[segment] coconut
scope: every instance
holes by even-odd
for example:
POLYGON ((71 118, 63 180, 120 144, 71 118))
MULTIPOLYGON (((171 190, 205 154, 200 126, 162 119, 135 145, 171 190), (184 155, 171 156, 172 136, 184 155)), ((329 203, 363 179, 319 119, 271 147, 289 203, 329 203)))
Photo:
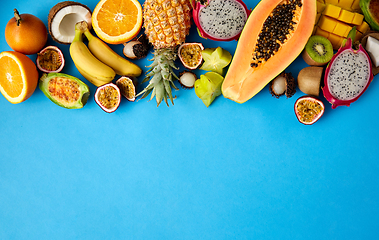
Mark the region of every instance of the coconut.
POLYGON ((53 40, 59 43, 64 44, 69 44, 73 41, 75 34, 75 23, 82 21, 86 21, 91 30, 92 24, 91 18, 92 12, 87 6, 77 2, 69 1, 65 1, 57 4, 50 9, 48 17, 48 29, 51 36, 53 40))
MULTIPOLYGON (((367 40, 369 36, 374 38, 375 39, 379 40, 379 32, 377 31, 371 31, 373 30, 369 31, 362 36, 361 41, 362 46, 367 50, 367 40)), ((377 75, 379 72, 379 67, 376 67, 373 63, 372 68, 373 75, 377 75)))

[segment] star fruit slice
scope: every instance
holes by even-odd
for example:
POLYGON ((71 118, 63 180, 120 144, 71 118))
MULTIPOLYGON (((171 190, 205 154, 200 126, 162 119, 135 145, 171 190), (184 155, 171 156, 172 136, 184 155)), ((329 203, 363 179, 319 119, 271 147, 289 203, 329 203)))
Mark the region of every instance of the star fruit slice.
POLYGON ((204 62, 200 68, 201 69, 207 71, 211 71, 221 74, 219 75, 224 75, 224 68, 229 65, 230 61, 231 63, 232 56, 227 50, 220 48, 222 47, 219 47, 215 48, 207 48, 203 50, 202 49, 202 54, 204 61, 204 62))
POLYGON ((206 106, 206 107, 210 107, 209 106, 217 96, 221 95, 221 86, 223 82, 224 78, 219 74, 215 72, 208 72, 203 75, 199 76, 201 77, 195 81, 195 92, 197 96, 201 99, 206 106))

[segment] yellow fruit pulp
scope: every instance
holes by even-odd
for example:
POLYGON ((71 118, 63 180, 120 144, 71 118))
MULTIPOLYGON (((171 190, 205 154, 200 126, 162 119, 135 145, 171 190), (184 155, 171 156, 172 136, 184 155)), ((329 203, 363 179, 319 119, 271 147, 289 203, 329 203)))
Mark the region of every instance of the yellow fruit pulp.
POLYGON ((313 35, 320 35, 325 37, 330 40, 332 44, 334 49, 338 49, 343 41, 351 30, 355 25, 357 29, 355 41, 359 40, 363 34, 369 30, 369 25, 364 21, 364 16, 360 13, 360 9, 358 4, 358 10, 356 7, 356 1, 359 4, 359 0, 317 0, 317 13, 313 35))

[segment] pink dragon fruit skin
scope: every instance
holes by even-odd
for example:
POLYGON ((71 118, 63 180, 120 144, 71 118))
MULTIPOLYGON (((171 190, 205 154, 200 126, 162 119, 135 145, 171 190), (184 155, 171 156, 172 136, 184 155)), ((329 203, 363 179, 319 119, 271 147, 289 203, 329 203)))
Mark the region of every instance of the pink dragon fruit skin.
POLYGON ((332 104, 332 109, 334 109, 338 106, 350 106, 350 104, 358 99, 366 90, 373 79, 372 66, 369 56, 360 44, 358 50, 352 49, 352 42, 350 38, 347 41, 345 46, 341 46, 337 53, 333 56, 326 69, 324 79, 323 94, 327 101, 332 104), (347 58, 351 59, 351 62, 346 62, 347 58), (341 70, 337 68, 341 66, 341 70))
MULTIPOLYGON (((204 7, 208 6, 211 1, 214 1, 212 0, 190 0, 193 7, 193 19, 196 26, 197 26, 198 32, 201 37, 217 41, 227 41, 238 40, 239 37, 242 30, 236 35, 232 36, 228 38, 218 38, 209 34, 202 28, 199 17, 200 17, 200 12, 204 7), (200 3, 205 1, 205 4, 200 3)), ((246 6, 242 0, 222 0, 226 2, 228 1, 235 2, 236 2, 242 6, 245 12, 246 17, 245 21, 246 23, 247 19, 251 12, 251 10, 248 10, 246 6)))

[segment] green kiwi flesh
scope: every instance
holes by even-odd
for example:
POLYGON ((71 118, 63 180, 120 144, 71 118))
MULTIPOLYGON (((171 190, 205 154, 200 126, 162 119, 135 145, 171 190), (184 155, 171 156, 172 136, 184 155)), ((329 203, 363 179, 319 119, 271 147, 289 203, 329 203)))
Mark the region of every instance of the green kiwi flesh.
POLYGON ((330 41, 326 38, 322 36, 315 35, 310 37, 303 51, 302 56, 304 60, 308 65, 315 66, 322 66, 328 63, 331 59, 334 53, 333 52, 333 47, 330 41))

